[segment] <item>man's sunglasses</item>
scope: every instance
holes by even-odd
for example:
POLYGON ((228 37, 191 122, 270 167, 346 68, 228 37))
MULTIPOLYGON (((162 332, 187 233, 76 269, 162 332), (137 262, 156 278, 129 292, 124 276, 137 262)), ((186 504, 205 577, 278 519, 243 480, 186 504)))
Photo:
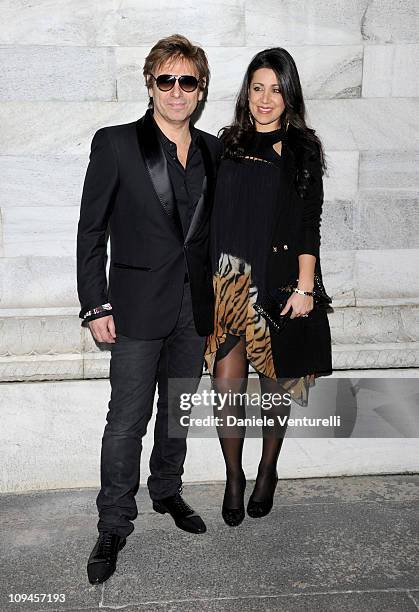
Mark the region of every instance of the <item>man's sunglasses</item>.
POLYGON ((156 83, 159 90, 166 92, 171 90, 175 86, 175 82, 178 80, 180 88, 184 91, 189 93, 195 91, 199 84, 199 80, 195 76, 189 75, 175 75, 163 74, 156 77, 151 74, 156 83))

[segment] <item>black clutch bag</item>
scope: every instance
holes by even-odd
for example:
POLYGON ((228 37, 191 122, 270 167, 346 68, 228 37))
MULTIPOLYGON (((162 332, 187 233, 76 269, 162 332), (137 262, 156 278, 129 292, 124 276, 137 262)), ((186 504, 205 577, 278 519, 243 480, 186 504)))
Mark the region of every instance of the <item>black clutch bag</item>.
MULTIPOLYGON (((280 332, 284 328, 291 315, 293 309, 289 310, 287 314, 283 315, 279 314, 285 306, 287 301, 297 286, 298 280, 295 281, 272 291, 264 297, 262 304, 255 303, 254 310, 264 318, 276 332, 280 332)), ((332 300, 326 293, 322 280, 316 273, 314 279, 313 299, 315 308, 326 308, 331 304, 332 300)))

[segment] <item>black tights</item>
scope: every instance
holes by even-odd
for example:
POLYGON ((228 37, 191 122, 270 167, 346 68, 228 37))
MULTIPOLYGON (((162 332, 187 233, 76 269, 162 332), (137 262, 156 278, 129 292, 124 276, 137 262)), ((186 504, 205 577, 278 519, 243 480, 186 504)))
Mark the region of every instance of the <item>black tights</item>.
MULTIPOLYGON (((291 408, 283 403, 260 412, 275 420, 275 426, 263 425, 263 445, 253 497, 255 501, 262 501, 267 496, 277 464, 287 426, 281 426, 276 416, 289 416, 291 408)), ((214 390, 218 393, 245 393, 247 388, 248 364, 244 337, 234 339, 228 336, 227 341, 232 347, 225 356, 225 348, 217 354, 214 366, 213 379, 214 390)), ((231 508, 238 507, 243 491, 244 473, 242 467, 242 455, 246 427, 238 425, 227 427, 225 425, 218 428, 220 443, 226 466, 226 505, 231 508)), ((282 394, 286 391, 277 381, 259 374, 261 394, 282 394)), ((223 408, 222 416, 233 415, 240 419, 245 417, 245 407, 239 402, 232 401, 223 408)), ((220 411, 214 406, 214 415, 220 415, 220 411)))

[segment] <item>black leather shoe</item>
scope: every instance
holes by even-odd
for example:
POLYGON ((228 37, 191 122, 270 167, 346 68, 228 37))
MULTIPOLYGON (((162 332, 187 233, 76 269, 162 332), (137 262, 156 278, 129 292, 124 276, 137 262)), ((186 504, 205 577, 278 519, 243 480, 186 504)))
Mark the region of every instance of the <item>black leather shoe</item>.
POLYGON ((228 525, 233 527, 237 526, 241 524, 245 517, 244 500, 244 494, 246 487, 246 479, 243 473, 241 481, 241 502, 237 508, 228 507, 227 502, 228 497, 227 494, 227 483, 222 506, 222 515, 224 522, 228 525))
POLYGON ((169 513, 172 517, 178 528, 191 533, 202 533, 206 532, 206 525, 198 514, 185 502, 180 493, 175 493, 177 494, 153 502, 153 509, 157 512, 161 514, 169 513))
POLYGON ((247 512, 250 517, 255 518, 260 518, 265 516, 270 513, 273 506, 274 495, 278 480, 278 476, 276 472, 270 477, 270 482, 268 482, 268 486, 269 490, 265 498, 257 501, 254 498, 254 491, 250 496, 247 507, 247 512))
POLYGON ((99 584, 109 579, 111 575, 115 572, 118 553, 126 544, 126 538, 123 538, 116 534, 108 532, 100 532, 98 539, 89 557, 87 567, 88 579, 91 584, 99 584))

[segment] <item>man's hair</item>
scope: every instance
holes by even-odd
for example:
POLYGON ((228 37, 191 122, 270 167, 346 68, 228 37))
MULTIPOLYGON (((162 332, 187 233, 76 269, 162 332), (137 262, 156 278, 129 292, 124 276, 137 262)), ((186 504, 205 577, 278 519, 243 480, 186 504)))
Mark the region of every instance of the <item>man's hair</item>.
POLYGON ((207 90, 210 77, 210 72, 207 58, 204 50, 200 47, 192 43, 185 37, 178 34, 173 35, 160 39, 153 47, 146 58, 143 69, 143 74, 145 78, 147 87, 152 87, 152 78, 149 76, 164 63, 172 61, 174 62, 180 59, 184 59, 192 63, 198 72, 199 78, 199 86, 202 91, 207 90))

